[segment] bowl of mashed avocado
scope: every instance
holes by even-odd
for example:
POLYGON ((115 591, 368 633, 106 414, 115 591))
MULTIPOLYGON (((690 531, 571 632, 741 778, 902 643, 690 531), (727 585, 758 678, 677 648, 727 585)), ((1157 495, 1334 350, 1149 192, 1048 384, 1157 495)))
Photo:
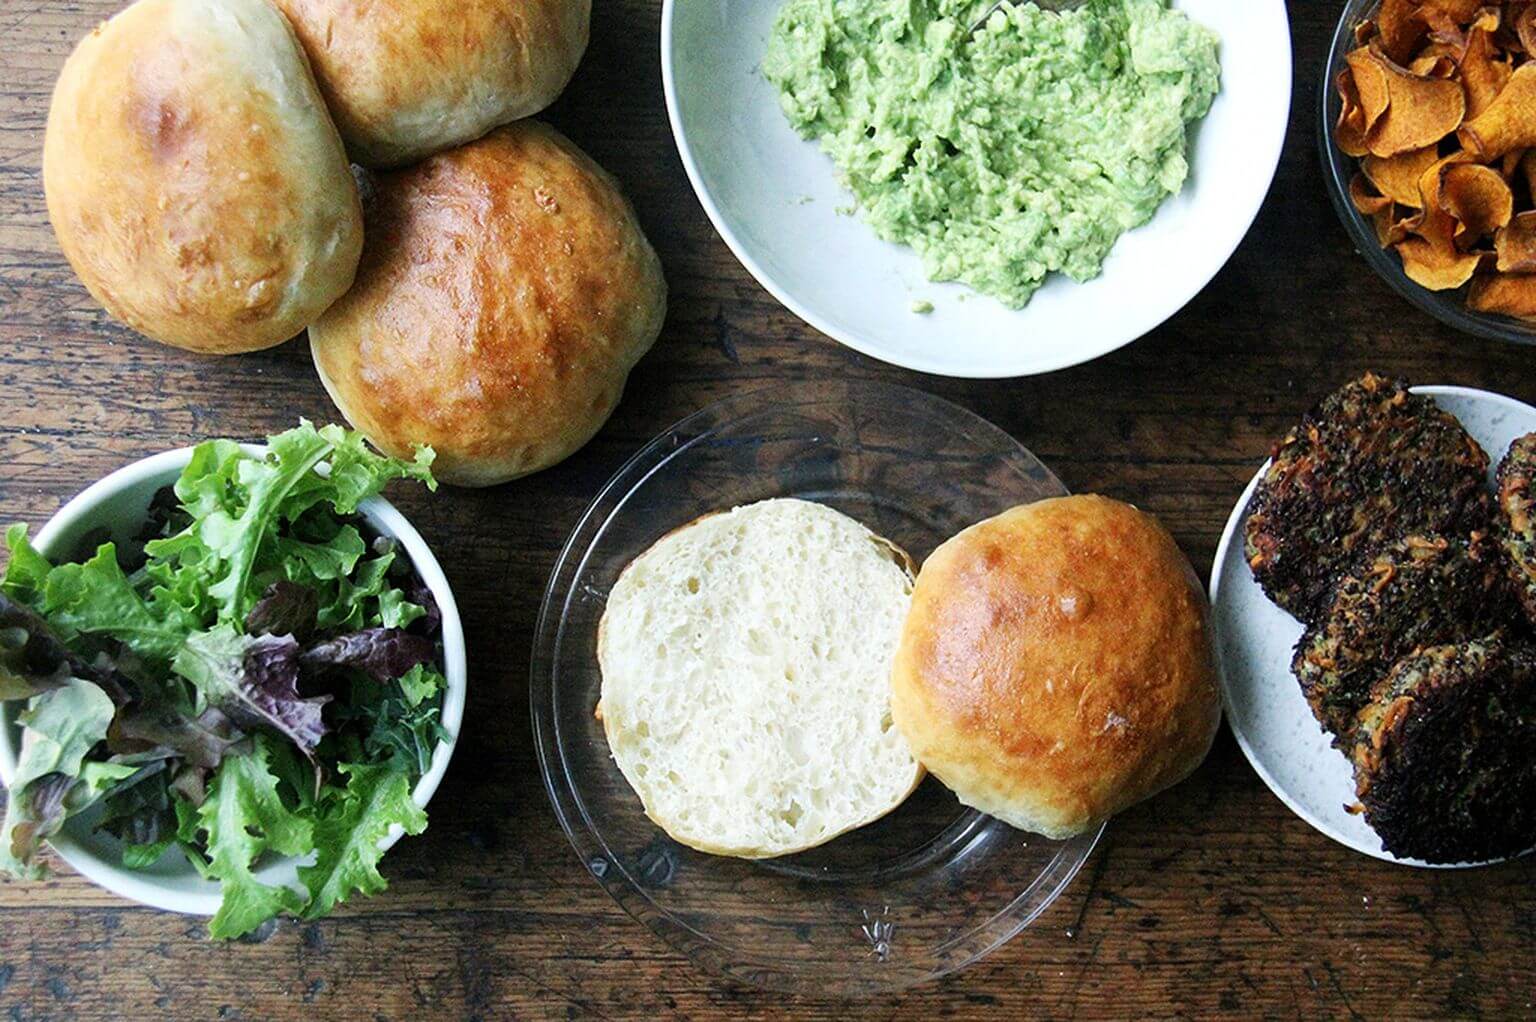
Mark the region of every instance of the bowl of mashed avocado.
POLYGON ((1004 377, 1046 372, 1089 360, 1138 338, 1174 314, 1216 274, 1249 228, 1272 181, 1289 112, 1291 73, 1288 21, 1282 0, 1095 0, 1060 15, 1025 2, 988 12, 990 0, 667 0, 663 15, 663 69, 672 124, 686 168, 708 214, 734 253, 770 292, 813 327, 871 357, 952 377, 1004 377))

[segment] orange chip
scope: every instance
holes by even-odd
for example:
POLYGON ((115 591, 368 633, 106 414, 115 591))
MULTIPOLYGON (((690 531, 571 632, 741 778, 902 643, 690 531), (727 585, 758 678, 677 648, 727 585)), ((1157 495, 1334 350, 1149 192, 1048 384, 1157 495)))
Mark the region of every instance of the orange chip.
POLYGON ((1364 173, 1356 173, 1349 184, 1349 192, 1352 203, 1358 212, 1365 216, 1374 216, 1381 211, 1394 205, 1393 200, 1389 197, 1373 193, 1370 181, 1364 173))
POLYGON ((1421 16, 1433 27, 1437 24, 1462 25, 1471 21, 1486 0, 1420 0, 1418 5, 1421 16))
POLYGON ((1421 77, 1452 78, 1458 69, 1458 65, 1454 57, 1445 53, 1432 53, 1427 50, 1406 66, 1410 72, 1421 77))
POLYGON ((1357 173, 1351 181, 1349 191, 1352 203, 1361 214, 1370 219, 1380 247, 1387 248, 1408 237, 1410 220, 1399 220, 1397 214, 1398 206, 1388 197, 1375 194, 1369 181, 1363 173, 1357 173))
POLYGON ((1520 48, 1529 56, 1536 56, 1536 5, 1528 5, 1515 16, 1515 29, 1520 48))
POLYGON ((1336 83, 1341 99, 1341 113, 1335 129, 1335 142, 1346 155, 1358 158, 1369 154, 1365 142, 1364 112, 1355 84, 1353 75, 1348 69, 1337 74, 1336 83))
POLYGON ((1418 236, 1410 236, 1397 244, 1396 249, 1402 259, 1404 272, 1414 282, 1427 289, 1435 291, 1455 290, 1468 282, 1482 265, 1486 254, 1460 252, 1451 242, 1442 243, 1418 236))
POLYGON ((1353 51, 1346 56, 1352 83, 1361 113, 1359 128, 1362 135, 1366 135, 1375 127, 1387 110, 1390 100, 1385 62, 1368 47, 1353 51))
POLYGON ((1500 162, 1500 172, 1506 181, 1512 181, 1522 166, 1529 150, 1516 150, 1504 155, 1500 162))
POLYGON ((1442 168, 1438 197, 1440 209, 1455 220, 1454 240, 1462 248, 1470 247, 1472 242, 1490 235, 1508 225, 1513 215, 1513 195, 1508 183, 1498 171, 1480 164, 1459 164, 1442 168))
POLYGON ((1495 248, 1497 255, 1496 269, 1502 273, 1536 273, 1536 211, 1528 211, 1516 215, 1507 226, 1495 235, 1495 248))
POLYGON ((1378 242, 1383 249, 1397 245, 1409 237, 1409 221, 1397 219, 1393 208, 1376 213, 1372 218, 1378 242))
POLYGON ((1536 198, 1536 148, 1524 152, 1521 159, 1519 173, 1526 183, 1528 190, 1532 196, 1536 198))
POLYGON ((1364 175, 1379 193, 1397 203, 1413 208, 1422 207, 1420 180, 1424 173, 1439 160, 1437 147, 1433 145, 1386 158, 1369 155, 1362 160, 1361 167, 1364 175))
POLYGON ((1462 145, 1482 160, 1492 161, 1511 151, 1536 146, 1536 61, 1522 65, 1513 72, 1505 88, 1479 116, 1461 126, 1459 136, 1462 145))
POLYGON ((1440 190, 1445 171, 1450 167, 1474 162, 1472 156, 1464 151, 1457 151, 1434 162, 1419 177, 1420 207, 1429 210, 1439 211, 1441 207, 1440 198, 1440 190))
POLYGON ((1536 275, 1524 274, 1495 274, 1477 278, 1470 289, 1467 301, 1468 307, 1474 311, 1503 315, 1529 320, 1536 319, 1536 275))
POLYGON ((1427 32, 1427 24, 1420 15, 1417 2, 1413 0, 1383 0, 1376 17, 1376 22, 1384 52, 1388 58, 1400 64, 1407 64, 1427 32))
MULTIPOLYGON (((1376 156, 1389 157, 1435 144, 1456 130, 1462 124, 1466 111, 1467 96, 1463 88, 1457 81, 1416 75, 1388 61, 1378 53, 1368 51, 1371 60, 1379 65, 1388 95, 1385 111, 1366 131, 1366 145, 1376 156)), ((1369 73, 1356 70, 1356 82, 1368 120, 1374 97, 1368 98, 1366 82, 1372 80, 1369 73)))
POLYGON ((1508 84, 1512 73, 1512 67, 1508 60, 1497 57, 1498 50, 1493 39, 1501 24, 1500 12, 1494 8, 1484 8, 1468 30, 1467 41, 1460 63, 1462 81, 1466 94, 1466 118, 1475 118, 1487 109, 1508 84))

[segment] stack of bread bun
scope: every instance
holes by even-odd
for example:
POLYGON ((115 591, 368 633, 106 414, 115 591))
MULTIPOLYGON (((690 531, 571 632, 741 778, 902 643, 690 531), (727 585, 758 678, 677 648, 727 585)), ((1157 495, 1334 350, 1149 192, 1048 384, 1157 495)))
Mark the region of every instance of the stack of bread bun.
POLYGON ((43 174, 49 214, 63 251, 90 292, 112 315, 157 341, 200 353, 231 354, 269 348, 308 329, 317 370, 343 415, 386 452, 405 455, 418 443, 436 447, 438 476, 450 484, 491 485, 549 466, 585 444, 614 410, 630 370, 658 337, 667 295, 658 260, 615 181, 558 131, 528 118, 552 102, 573 75, 587 45, 592 0, 468 0, 447 10, 434 0, 138 0, 82 40, 61 71, 48 119, 43 174))

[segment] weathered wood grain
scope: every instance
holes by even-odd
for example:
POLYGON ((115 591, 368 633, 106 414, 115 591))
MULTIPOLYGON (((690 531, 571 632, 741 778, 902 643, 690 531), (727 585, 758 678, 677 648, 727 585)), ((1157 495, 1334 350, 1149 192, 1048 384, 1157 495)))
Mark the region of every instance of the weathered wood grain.
MULTIPOLYGON (((585 452, 541 476, 485 493, 401 494, 401 502, 440 555, 461 601, 471 644, 470 722, 424 838, 404 841, 387 861, 391 892, 314 925, 285 923, 263 944, 210 945, 195 921, 129 906, 65 872, 47 883, 0 885, 0 1008, 16 1019, 216 1018, 246 1020, 690 1016, 841 1018, 864 1013, 901 1018, 1536 1017, 1536 891, 1528 864, 1464 873, 1405 871, 1352 854, 1314 833, 1267 792, 1226 734, 1200 774, 1172 793, 1124 815, 1071 892, 1018 940, 964 974, 891 1000, 856 1006, 800 1001, 721 986, 691 967, 617 909, 572 855, 547 805, 530 743, 526 666, 537 603, 560 544, 594 490, 644 440, 709 400, 787 379, 836 376, 896 381, 945 395, 1013 431, 1073 487, 1128 498, 1163 517, 1203 572, 1232 503, 1272 439, 1324 390, 1366 368, 1536 398, 1530 350, 1456 336, 1401 302, 1354 254, 1324 195, 1313 130, 1313 97, 1338 4, 1292 0, 1298 85, 1288 149, 1271 199, 1233 263, 1183 313, 1140 343, 1091 365, 1026 381, 965 384, 883 367, 834 345, 784 311, 745 274, 714 234, 687 185, 665 123, 657 56, 658 0, 598 0, 591 55, 550 117, 623 180, 666 264, 674 298, 666 330, 612 422, 585 452)), ((231 361, 204 361, 156 346, 109 322, 69 273, 48 230, 37 168, 51 80, 73 41, 118 5, 112 0, 5 0, 0 22, 0 518, 40 522, 83 485, 131 458, 214 434, 257 437, 303 416, 335 417, 300 343, 231 361)))

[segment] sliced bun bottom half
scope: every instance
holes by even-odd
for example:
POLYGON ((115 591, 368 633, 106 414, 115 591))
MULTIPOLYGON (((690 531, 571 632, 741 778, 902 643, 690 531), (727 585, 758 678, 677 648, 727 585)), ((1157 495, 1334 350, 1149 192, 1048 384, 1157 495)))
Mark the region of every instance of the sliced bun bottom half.
POLYGON ((600 714, 613 757, 652 820, 681 843, 704 852, 756 859, 807 850, 885 815, 904 801, 924 776, 890 717, 890 669, 911 596, 912 573, 905 554, 854 520, 826 506, 794 499, 775 499, 708 516, 665 536, 626 568, 611 591, 597 641, 602 680, 600 714))

